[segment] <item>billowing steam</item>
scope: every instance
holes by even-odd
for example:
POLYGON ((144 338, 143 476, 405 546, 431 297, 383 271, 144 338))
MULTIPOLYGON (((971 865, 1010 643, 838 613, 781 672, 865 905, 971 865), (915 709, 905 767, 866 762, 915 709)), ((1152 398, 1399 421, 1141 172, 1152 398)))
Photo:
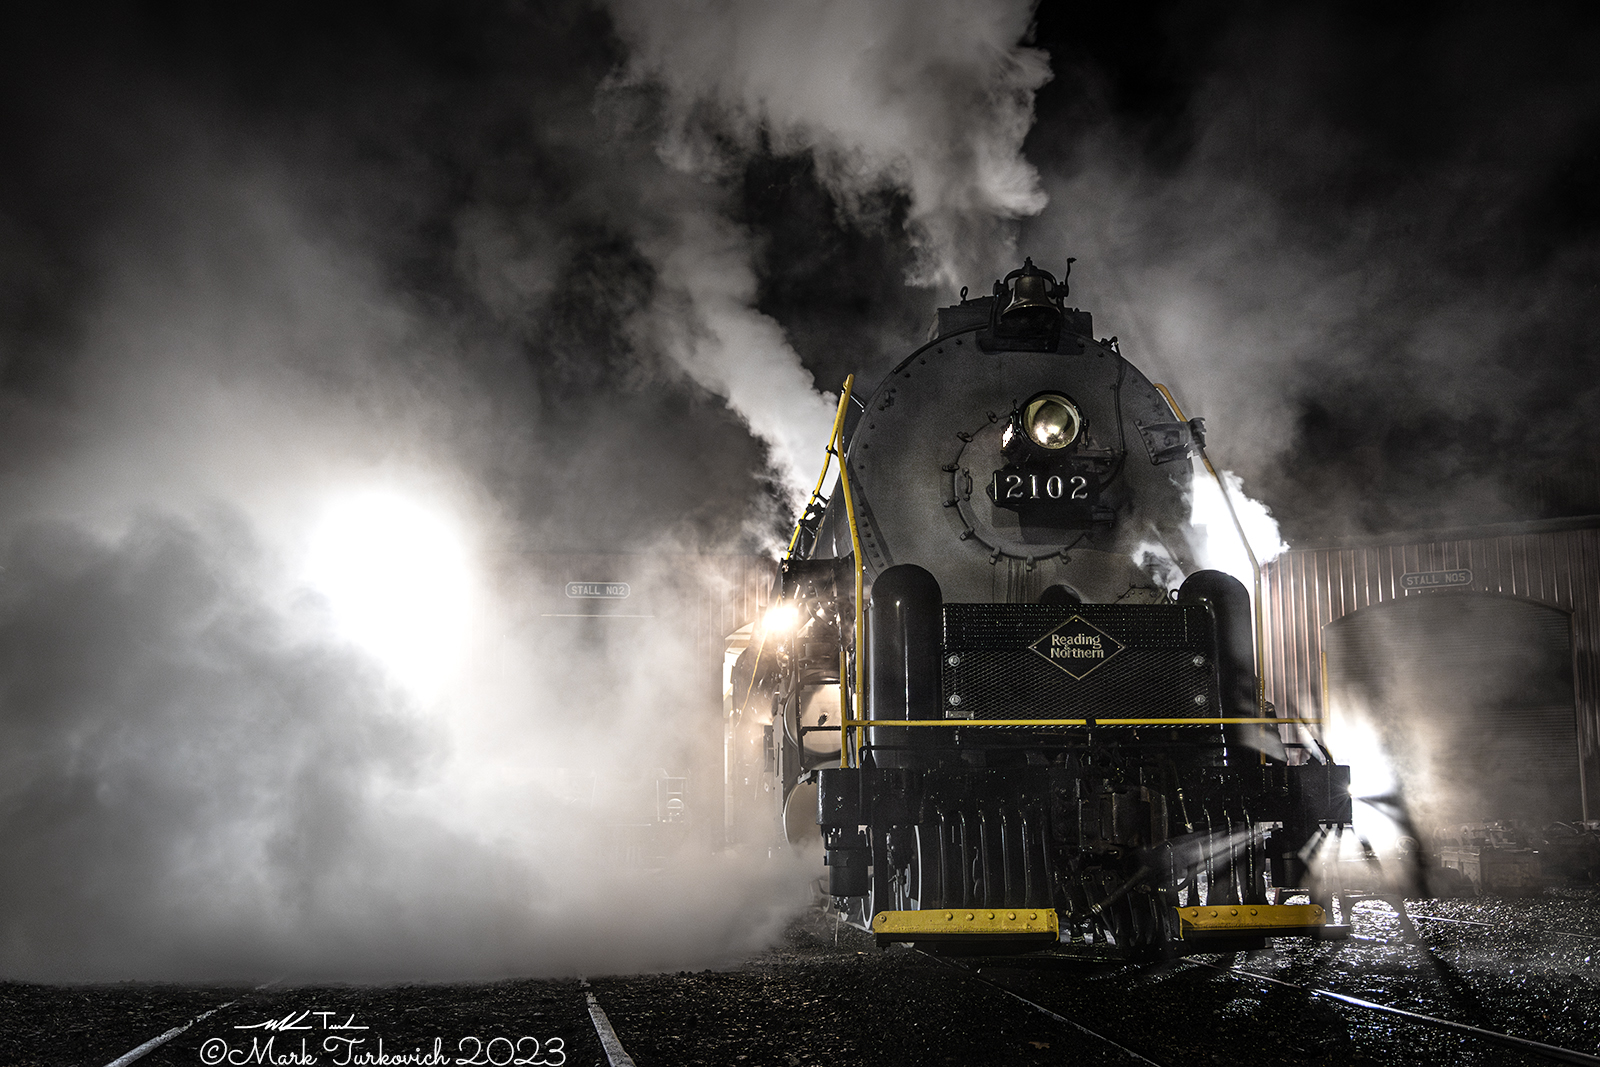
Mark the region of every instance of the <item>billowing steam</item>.
POLYGON ((310 536, 307 578, 313 589, 324 595, 342 634, 380 659, 390 671, 418 692, 436 698, 446 681, 453 681, 474 614, 474 584, 459 529, 446 517, 403 495, 370 489, 332 501, 310 536))
POLYGON ((913 283, 954 289, 1008 267, 1015 236, 1009 221, 1038 213, 1046 203, 1037 172, 1021 155, 1022 142, 1032 124, 1034 94, 1051 76, 1046 54, 1017 44, 1028 30, 1034 4, 1017 0, 976 4, 955 0, 864 3, 816 0, 777 5, 751 0, 666 5, 642 0, 611 0, 618 30, 631 46, 631 76, 657 80, 670 92, 669 137, 662 150, 679 167, 700 171, 726 165, 724 137, 748 152, 765 141, 777 153, 814 152, 826 182, 844 209, 860 211, 885 186, 903 189, 910 198, 909 218, 924 258, 913 283))
MULTIPOLYGON (((833 410, 774 318, 759 311, 761 249, 731 195, 738 166, 762 151, 814 156, 819 179, 856 226, 869 227, 871 197, 902 189, 920 256, 915 281, 951 285, 994 273, 1008 256, 1009 220, 1043 205, 1036 178, 1018 154, 1046 59, 1019 47, 1028 4, 949 5, 934 19, 922 4, 614 6, 627 56, 607 53, 605 29, 567 20, 579 52, 555 92, 546 81, 480 126, 415 147, 412 113, 480 116, 478 97, 393 109, 389 82, 356 90, 351 110, 284 132, 222 111, 123 115, 114 137, 71 110, 93 157, 115 149, 113 216, 74 245, 82 288, 51 287, 54 333, 6 323, 9 448, 0 501, 0 973, 8 977, 448 976, 708 965, 759 946, 807 894, 814 871, 784 854, 709 854, 720 828, 707 810, 680 843, 642 864, 617 835, 626 822, 655 818, 656 779, 685 774, 707 794, 721 769, 714 682, 699 635, 640 619, 574 623, 528 606, 527 551, 747 549, 771 523, 771 495, 810 490, 833 410), (815 48, 801 64, 785 58, 800 17, 815 48), (342 148, 351 136, 385 164, 342 148)), ((679 580, 666 561, 639 582, 679 580)))
MULTIPOLYGON (((1033 93, 1051 77, 1045 54, 1017 46, 1031 19, 1031 2, 852 3, 829 0, 774 5, 751 0, 678 4, 615 0, 607 5, 631 51, 626 72, 613 91, 655 84, 667 94, 660 156, 675 169, 715 182, 755 151, 811 155, 840 210, 859 217, 870 213, 884 189, 901 190, 910 202, 907 224, 921 257, 910 283, 953 290, 1006 269, 1015 243, 1014 219, 1039 212, 1046 203, 1036 171, 1021 157, 1022 141, 1032 123, 1033 93)), ((778 324, 755 310, 754 249, 749 234, 707 208, 701 192, 664 205, 671 222, 642 246, 666 284, 635 328, 637 338, 654 338, 695 379, 726 398, 772 448, 772 459, 796 504, 812 487, 833 408, 818 397, 778 324)))
POLYGON ((693 203, 678 205, 669 232, 642 245, 663 279, 653 303, 629 324, 637 344, 659 347, 700 384, 726 399, 770 449, 769 458, 792 507, 799 507, 814 485, 833 420, 834 405, 818 392, 777 322, 755 310, 756 284, 747 238, 733 223, 693 203))
POLYGON ((1255 567, 1266 563, 1287 549, 1276 521, 1265 504, 1246 495, 1242 481, 1233 471, 1219 471, 1223 486, 1196 461, 1192 490, 1191 520, 1195 528, 1197 563, 1205 567, 1222 570, 1236 577, 1254 594, 1255 567))
POLYGON ((1132 559, 1147 572, 1158 587, 1173 592, 1181 586, 1188 573, 1200 568, 1224 571, 1239 580, 1254 599, 1258 568, 1287 550, 1278 525, 1265 504, 1246 495, 1241 479, 1232 471, 1222 470, 1214 477, 1198 457, 1191 463, 1189 547, 1194 554, 1187 569, 1179 564, 1171 547, 1149 539, 1134 546, 1132 559))
POLYGON ((806 885, 785 863, 696 860, 647 871, 614 855, 612 829, 640 806, 604 790, 624 773, 688 767, 704 744, 690 636, 654 629, 612 645, 529 619, 515 600, 516 533, 483 481, 481 462, 497 429, 488 396, 456 366, 433 358, 449 342, 402 298, 375 285, 359 252, 327 240, 270 185, 252 182, 248 203, 223 195, 189 201, 192 230, 149 239, 102 296, 76 364, 66 441, 46 466, 11 470, 0 578, 0 839, 9 859, 0 878, 0 971, 35 978, 269 975, 428 976, 564 972, 710 962, 761 943, 806 885), (573 776, 600 783, 574 803, 573 776))

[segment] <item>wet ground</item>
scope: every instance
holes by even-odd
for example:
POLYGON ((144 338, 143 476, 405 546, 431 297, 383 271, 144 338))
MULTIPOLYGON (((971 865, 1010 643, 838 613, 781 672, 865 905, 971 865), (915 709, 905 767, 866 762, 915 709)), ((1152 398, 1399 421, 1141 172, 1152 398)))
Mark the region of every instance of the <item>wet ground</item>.
POLYGON ((1353 939, 1337 944, 1280 940, 1267 950, 1136 965, 1100 957, 1080 946, 1023 957, 949 960, 901 948, 878 951, 867 937, 816 912, 797 919, 780 945, 730 970, 473 984, 371 987, 115 985, 67 987, 0 983, 0 1066, 108 1064, 151 1039, 214 1011, 136 1061, 142 1065, 416 1062, 560 1067, 607 1062, 588 1009, 592 994, 638 1067, 659 1065, 1094 1064, 1545 1064, 1551 1059, 1313 994, 1316 988, 1600 1056, 1600 984, 1593 958, 1600 945, 1600 890, 1552 890, 1535 899, 1412 901, 1417 939, 1410 942, 1392 906, 1374 899, 1355 905, 1353 939))

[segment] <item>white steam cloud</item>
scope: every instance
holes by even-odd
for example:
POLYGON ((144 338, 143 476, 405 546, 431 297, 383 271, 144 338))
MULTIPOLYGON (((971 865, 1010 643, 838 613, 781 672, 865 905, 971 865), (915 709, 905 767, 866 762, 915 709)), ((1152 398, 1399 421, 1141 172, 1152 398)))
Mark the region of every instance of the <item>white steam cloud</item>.
MULTIPOLYGON (((883 190, 900 190, 921 257, 913 284, 953 287, 991 277, 1010 263, 1016 220, 1044 205, 1037 175, 1019 156, 1035 93, 1049 75, 1043 54, 1022 47, 1028 3, 611 4, 619 36, 633 54, 625 72, 601 86, 595 113, 567 107, 536 132, 552 138, 594 130, 608 97, 660 93, 664 122, 646 121, 656 155, 634 145, 639 129, 612 131, 615 144, 549 152, 581 195, 530 191, 516 206, 448 201, 448 217, 404 215, 438 176, 283 164, 228 120, 163 113, 156 124, 176 145, 137 154, 112 218, 84 242, 89 283, 50 340, 47 383, 6 392, 10 462, 0 471, 0 975, 27 979, 295 976, 432 977, 686 966, 725 962, 769 939, 817 874, 794 857, 712 855, 696 838, 650 874, 620 872, 607 854, 607 830, 633 810, 658 769, 720 773, 714 672, 700 670, 699 636, 665 629, 597 634, 531 618, 518 598, 518 560, 531 539, 565 533, 581 540, 665 525, 616 501, 645 478, 690 497, 707 486, 707 511, 729 510, 716 478, 681 477, 681 468, 760 465, 753 448, 730 459, 690 442, 672 459, 645 389, 612 390, 609 383, 658 380, 660 355, 727 404, 767 444, 766 464, 792 500, 810 489, 833 412, 773 317, 761 313, 759 251, 733 209, 736 166, 753 152, 809 153, 843 211, 864 213, 883 190), (596 299, 564 317, 541 304, 572 280, 577 246, 624 246, 588 270, 596 299), (383 203, 358 224, 318 198, 341 181, 383 203), (374 237, 386 211, 435 237, 374 237), (455 623, 452 641, 431 640, 417 616, 455 623), (541 513, 551 499, 587 509, 580 517, 541 513), (404 246, 454 233, 455 248, 404 246), (604 239, 572 236, 599 216, 604 239)), ((488 186, 503 177, 482 147, 462 150, 488 186)))
POLYGON ((657 294, 650 307, 629 324, 636 345, 660 347, 697 382, 721 396, 746 419, 751 431, 769 444, 769 462, 779 476, 791 506, 802 505, 819 472, 836 408, 818 392, 777 322, 754 309, 757 284, 747 237, 731 222, 695 204, 680 205, 669 232, 653 240, 645 239, 641 248, 660 272, 657 294))
MULTIPOLYGON (((812 153, 823 180, 844 210, 862 215, 870 198, 887 188, 902 190, 909 200, 908 224, 921 256, 911 283, 955 289, 991 276, 1011 261, 1017 218, 1039 212, 1046 204, 1037 173, 1021 156, 1022 141, 1032 123, 1034 92, 1051 77, 1045 54, 1017 45, 1029 28, 1030 2, 853 2, 834 0, 773 4, 750 0, 676 4, 617 0, 607 4, 632 57, 617 86, 659 85, 666 91, 666 129, 657 148, 668 165, 711 181, 734 170, 733 161, 762 147, 784 154, 812 153)), ((666 350, 698 381, 728 398, 772 449, 772 459, 794 504, 804 497, 817 473, 833 407, 808 389, 807 376, 777 323, 755 310, 754 250, 747 233, 705 208, 701 196, 672 213, 677 225, 644 246, 663 282, 663 291, 635 334, 663 337, 666 350)))
POLYGON ((859 207, 866 196, 888 185, 903 189, 910 197, 910 218, 925 256, 916 282, 953 289, 1007 265, 1015 237, 1007 221, 1039 213, 1047 203, 1036 171, 1021 155, 1022 142, 1032 124, 1034 94, 1052 76, 1044 52, 1019 46, 1032 18, 1033 3, 899 0, 872 3, 826 0, 773 4, 752 0, 707 0, 686 4, 614 1, 609 4, 621 34, 633 50, 632 74, 659 81, 670 90, 676 116, 667 152, 686 168, 701 169, 715 150, 705 136, 704 123, 750 147, 764 135, 778 152, 814 151, 841 204, 859 207))
MULTIPOLYGON (((788 862, 708 856, 702 834, 649 871, 617 863, 610 832, 640 809, 614 783, 652 779, 659 767, 718 769, 714 681, 697 676, 692 635, 653 628, 615 644, 530 619, 516 593, 519 529, 487 488, 482 466, 518 428, 498 420, 489 388, 473 380, 448 334, 376 280, 368 257, 334 239, 285 193, 281 175, 234 176, 185 186, 185 227, 130 233, 125 252, 115 254, 61 394, 24 409, 37 424, 58 426, 47 458, 8 468, 0 518, 0 826, 0 973, 11 978, 452 977, 708 965, 760 946, 804 898, 808 877, 788 862), (577 775, 595 783, 577 805, 563 783, 577 775)), ((523 460, 533 470, 562 460, 533 452, 523 460)))
POLYGON ((1265 504, 1246 495, 1241 478, 1232 471, 1219 471, 1227 492, 1225 499, 1222 486, 1196 461, 1192 490, 1191 521, 1195 527, 1193 535, 1198 562, 1201 566, 1225 571, 1241 581, 1254 594, 1254 568, 1251 561, 1252 554, 1257 565, 1263 565, 1289 548, 1281 536, 1278 524, 1265 504))

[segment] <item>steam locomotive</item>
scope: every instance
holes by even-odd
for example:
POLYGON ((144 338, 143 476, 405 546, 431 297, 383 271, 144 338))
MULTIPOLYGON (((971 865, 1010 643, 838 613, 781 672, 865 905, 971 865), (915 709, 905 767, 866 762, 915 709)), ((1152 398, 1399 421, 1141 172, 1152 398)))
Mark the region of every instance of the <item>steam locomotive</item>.
POLYGON ((1350 822, 1349 773, 1313 741, 1288 743, 1260 687, 1251 594, 1230 574, 1198 567, 1190 517, 1196 458, 1204 462, 1204 422, 1184 418, 1170 396, 1121 356, 1116 338, 1095 340, 1090 313, 1066 306, 1067 282, 1027 261, 985 295, 939 309, 930 340, 909 355, 863 400, 847 381, 828 453, 841 464, 832 495, 812 494, 781 565, 779 606, 749 634, 726 675, 730 821, 762 795, 781 797, 790 840, 821 834, 829 896, 848 922, 890 941, 994 952, 1081 938, 1137 955, 1260 944, 1265 936, 1338 934, 1311 858, 1325 836, 1350 822))

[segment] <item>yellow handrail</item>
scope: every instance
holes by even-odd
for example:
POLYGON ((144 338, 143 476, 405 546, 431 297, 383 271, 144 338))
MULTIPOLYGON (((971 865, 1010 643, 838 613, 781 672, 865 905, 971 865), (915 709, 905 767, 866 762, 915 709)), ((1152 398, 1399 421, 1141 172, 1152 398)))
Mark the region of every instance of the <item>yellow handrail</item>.
POLYGON ((851 374, 843 385, 834 423, 830 435, 825 455, 824 466, 820 472, 816 485, 806 505, 801 511, 785 553, 784 559, 791 558, 803 525, 804 518, 814 504, 820 501, 822 488, 833 457, 837 454, 835 447, 839 439, 847 412, 853 378, 851 374))
MULTIPOLYGON (((791 558, 807 513, 813 505, 821 499, 821 491, 833 457, 838 453, 835 447, 840 435, 847 412, 854 375, 849 375, 843 385, 835 419, 825 454, 825 461, 812 494, 799 516, 784 555, 784 559, 791 558)), ((752 669, 751 682, 743 702, 739 706, 741 710, 747 705, 754 686, 767 634, 763 625, 752 669)), ((848 717, 841 706, 841 751, 843 752, 846 729, 842 721, 848 717)), ((857 598, 859 606, 861 581, 858 569, 857 586, 857 598)), ((854 522, 852 509, 851 514, 851 530, 854 538, 854 522)), ((841 689, 842 693, 843 674, 841 665, 841 689)), ((841 455, 841 473, 843 470, 843 460, 841 455)), ((781 595, 778 604, 782 603, 781 595)))
MULTIPOLYGON (((1325 722, 1331 715, 1327 666, 1327 655, 1326 650, 1319 650, 1320 675, 1320 712, 1323 717, 1321 721, 1325 722)), ((1323 739, 1314 737, 1325 755, 1331 759, 1332 755, 1323 739)))
MULTIPOLYGON (((1264 613, 1261 568, 1223 481, 1207 456, 1204 446, 1197 442, 1200 457, 1205 467, 1216 482, 1251 564, 1254 580, 1254 602, 1252 611, 1255 634, 1255 661, 1257 677, 1257 696, 1258 710, 1265 714, 1266 707, 1264 659, 1265 644, 1264 613)), ((1180 422, 1188 422, 1167 387, 1159 383, 1154 383, 1180 422)))
POLYGON ((877 720, 855 719, 849 721, 848 725, 858 727, 904 727, 1021 726, 1187 726, 1245 724, 1322 724, 1321 718, 1283 718, 1268 716, 1261 717, 1161 718, 983 719, 893 720, 877 720))
POLYGON ((839 679, 841 760, 841 766, 848 766, 845 762, 845 756, 848 746, 849 723, 851 718, 848 700, 848 691, 845 682, 847 670, 847 658, 841 639, 839 679))
MULTIPOLYGON (((863 634, 864 565, 852 492, 847 471, 848 466, 842 439, 843 415, 836 421, 834 446, 840 461, 839 478, 846 511, 851 540, 855 574, 854 593, 855 612, 853 649, 855 662, 854 681, 856 715, 858 720, 864 718, 863 703, 864 671, 863 634)), ((854 374, 847 376, 841 391, 841 413, 853 387, 854 374)), ((847 744, 841 743, 841 767, 849 767, 849 749, 847 744)), ((861 743, 860 727, 857 727, 856 743, 858 751, 861 743)))

